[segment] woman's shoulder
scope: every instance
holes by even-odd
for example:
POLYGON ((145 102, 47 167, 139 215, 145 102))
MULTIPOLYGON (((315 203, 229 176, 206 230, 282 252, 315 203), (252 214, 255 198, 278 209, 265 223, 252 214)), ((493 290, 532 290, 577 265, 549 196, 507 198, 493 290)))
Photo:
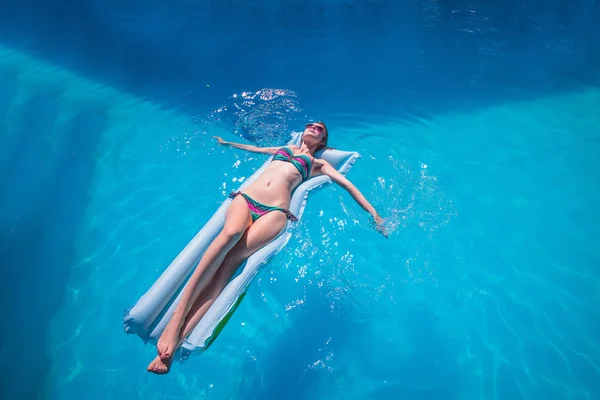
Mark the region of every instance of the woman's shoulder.
POLYGON ((327 165, 331 165, 325 159, 321 158, 314 157, 314 165, 318 167, 322 167, 327 165))

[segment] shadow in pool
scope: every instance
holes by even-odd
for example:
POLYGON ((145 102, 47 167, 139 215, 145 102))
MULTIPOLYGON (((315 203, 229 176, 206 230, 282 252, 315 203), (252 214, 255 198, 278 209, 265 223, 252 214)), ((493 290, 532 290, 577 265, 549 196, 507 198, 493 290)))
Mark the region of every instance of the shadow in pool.
POLYGON ((294 314, 293 324, 279 340, 256 362, 249 363, 244 375, 254 379, 246 379, 238 389, 244 398, 263 399, 287 398, 292 399, 327 398, 418 399, 458 399, 468 388, 465 378, 471 374, 472 370, 459 362, 460 347, 457 340, 453 339, 444 328, 440 319, 424 307, 417 305, 407 305, 398 310, 389 319, 394 323, 374 321, 368 315, 381 315, 381 310, 361 310, 361 314, 368 317, 357 320, 345 307, 333 310, 320 290, 310 290, 305 308, 294 314))
POLYGON ((139 2, 123 1, 50 2, 46 0, 31 0, 26 2, 4 1, 0 7, 0 40, 87 76, 150 99, 159 104, 196 116, 207 105, 219 107, 225 98, 241 91, 255 91, 262 88, 284 88, 297 92, 310 115, 352 119, 354 115, 391 115, 395 121, 420 122, 443 112, 457 112, 507 102, 532 99, 599 83, 600 59, 600 32, 596 27, 600 12, 600 3, 591 1, 545 2, 526 0, 518 2, 458 1, 298 2, 292 6, 276 1, 253 2, 233 1, 173 2, 167 7, 160 1, 139 2))
POLYGON ((320 386, 323 370, 328 371, 330 353, 346 346, 353 328, 350 316, 343 310, 332 310, 326 300, 318 290, 308 290, 307 297, 313 300, 306 303, 306 307, 293 314, 293 322, 283 335, 261 356, 257 363, 248 364, 246 378, 238 388, 241 397, 256 399, 271 399, 284 398, 292 400, 312 398, 320 386))
POLYGON ((368 396, 373 399, 396 399, 419 400, 444 398, 449 400, 465 398, 464 393, 470 389, 466 377, 472 374, 470 367, 460 363, 460 344, 444 327, 440 317, 433 314, 425 304, 408 304, 399 308, 395 326, 387 329, 380 327, 383 331, 365 352, 372 353, 361 360, 362 371, 372 382, 376 382, 375 388, 368 396), (374 358, 372 352, 380 352, 374 358))
POLYGON ((25 107, 22 120, 9 128, 17 139, 11 146, 11 158, 3 180, 3 198, 0 203, 0 256, 3 277, 0 292, 5 311, 0 328, 2 348, 2 364, 11 366, 3 371, 2 398, 31 398, 42 395, 49 362, 47 339, 50 321, 61 305, 74 256, 77 231, 87 202, 86 198, 93 167, 92 156, 104 127, 104 110, 91 110, 80 113, 66 124, 54 128, 62 131, 64 138, 59 147, 44 145, 43 134, 53 127, 60 109, 55 95, 47 94, 38 96, 25 107))

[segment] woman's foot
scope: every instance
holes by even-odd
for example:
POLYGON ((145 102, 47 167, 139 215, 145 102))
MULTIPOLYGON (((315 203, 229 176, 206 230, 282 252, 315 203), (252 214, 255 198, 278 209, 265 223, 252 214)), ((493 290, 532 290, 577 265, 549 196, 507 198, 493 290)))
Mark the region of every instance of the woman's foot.
POLYGON ((149 365, 147 368, 148 371, 157 374, 166 374, 170 371, 170 367, 172 363, 173 358, 172 357, 165 360, 161 359, 158 355, 149 365))
POLYGON ((179 340, 179 336, 181 329, 181 324, 175 322, 174 317, 166 326, 158 341, 157 346, 158 353, 160 358, 164 361, 168 359, 172 358, 177 346, 179 340))

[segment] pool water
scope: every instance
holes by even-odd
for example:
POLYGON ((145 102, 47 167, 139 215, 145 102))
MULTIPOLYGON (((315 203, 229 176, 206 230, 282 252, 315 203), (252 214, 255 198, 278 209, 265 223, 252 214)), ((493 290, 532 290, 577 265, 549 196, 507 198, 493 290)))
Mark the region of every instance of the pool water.
POLYGON ((591 399, 600 398, 599 256, 593 243, 599 243, 600 79, 600 31, 593 23, 599 7, 586 1, 551 6, 536 2, 511 3, 496 9, 487 4, 429 2, 321 2, 293 6, 267 1, 250 4, 233 2, 177 3, 172 6, 80 3, 59 27, 50 21, 53 12, 42 1, 30 15, 12 3, 4 5, 0 43, 0 257, 4 279, 0 290, 4 312, 0 354, 5 367, 2 398, 103 399, 591 399), (264 156, 218 147, 212 136, 264 145, 283 143, 309 119, 325 119, 333 147, 362 154, 348 175, 386 220, 390 234, 388 240, 374 230, 367 215, 342 188, 331 185, 312 192, 305 212, 288 245, 267 264, 220 336, 206 353, 175 366, 168 376, 155 376, 145 371, 157 349, 122 331, 123 312, 143 294, 231 192, 264 162, 264 156))

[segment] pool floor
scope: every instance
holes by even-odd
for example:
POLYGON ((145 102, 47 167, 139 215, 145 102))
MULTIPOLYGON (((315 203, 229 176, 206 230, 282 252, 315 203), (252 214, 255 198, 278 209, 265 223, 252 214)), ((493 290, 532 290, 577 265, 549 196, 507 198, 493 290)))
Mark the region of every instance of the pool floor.
POLYGON ((401 399, 592 399, 600 397, 600 350, 598 321, 598 255, 593 244, 599 242, 599 202, 600 89, 592 87, 525 102, 502 104, 461 113, 446 113, 410 123, 375 122, 364 115, 360 129, 338 121, 331 130, 332 146, 362 153, 348 176, 388 221, 391 233, 387 240, 373 230, 365 213, 341 188, 331 186, 311 193, 304 217, 286 248, 269 262, 216 342, 202 356, 174 366, 169 376, 154 376, 144 370, 157 351, 121 328, 124 311, 146 290, 213 213, 226 195, 263 163, 263 156, 216 147, 212 135, 240 141, 233 130, 167 109, 5 47, 0 47, 0 161, 2 184, 7 190, 2 200, 2 258, 16 273, 4 283, 9 319, 20 321, 18 329, 7 323, 3 356, 20 360, 10 374, 13 391, 46 398, 243 399, 401 399), (33 380, 44 385, 26 387, 33 380))

